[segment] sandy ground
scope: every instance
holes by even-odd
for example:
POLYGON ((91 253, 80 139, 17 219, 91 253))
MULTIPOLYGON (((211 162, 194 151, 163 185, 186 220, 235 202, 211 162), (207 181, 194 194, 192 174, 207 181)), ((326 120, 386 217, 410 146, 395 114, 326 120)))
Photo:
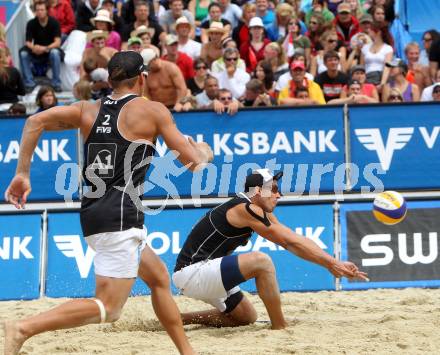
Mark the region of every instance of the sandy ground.
MULTIPOLYGON (((283 308, 290 325, 286 330, 272 331, 266 322, 259 322, 251 326, 217 329, 198 326, 186 326, 187 333, 195 349, 201 354, 394 354, 440 354, 440 289, 407 289, 403 290, 377 290, 344 292, 282 293, 283 308)), ((39 335, 27 341, 20 354, 73 354, 177 354, 176 350, 164 331, 156 320, 148 297, 136 297, 129 299, 121 319, 114 324, 91 325, 80 328, 52 332, 39 335)), ((42 299, 33 301, 22 301, 0 302, 0 319, 31 315, 60 303, 64 299, 42 299)), ((210 308, 204 304, 181 296, 176 298, 181 311, 210 308)), ((248 295, 257 308, 261 320, 268 319, 262 303, 257 296, 248 295)), ((3 330, 0 330, 0 349, 3 349, 3 330)))

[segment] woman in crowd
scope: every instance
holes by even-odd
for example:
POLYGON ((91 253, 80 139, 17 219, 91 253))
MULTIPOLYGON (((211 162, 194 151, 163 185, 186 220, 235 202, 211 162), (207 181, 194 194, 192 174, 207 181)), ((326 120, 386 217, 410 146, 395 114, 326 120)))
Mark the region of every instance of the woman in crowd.
POLYGON ((349 3, 351 10, 351 15, 358 19, 359 20, 364 13, 364 12, 360 3, 360 0, 346 0, 347 3, 349 3))
POLYGON ((199 58, 193 62, 193 67, 195 72, 195 76, 191 78, 186 81, 187 88, 190 90, 192 95, 194 96, 204 91, 204 84, 206 79, 208 75, 208 65, 203 59, 199 58))
MULTIPOLYGON (((219 73, 227 69, 226 68, 226 67, 223 56, 213 62, 211 66, 211 73, 219 73)), ((235 41, 230 37, 227 37, 222 40, 222 44, 223 52, 228 48, 232 48, 237 49, 237 45, 235 41)), ((246 71, 246 64, 244 60, 240 58, 239 57, 237 64, 237 68, 246 71)))
POLYGON ((25 89, 23 81, 19 71, 14 67, 9 66, 8 59, 7 50, 4 48, 0 48, 0 111, 6 111, 9 107, 11 103, 19 102, 17 95, 21 96, 25 95, 25 89))
POLYGON ((289 71, 289 65, 288 65, 284 50, 277 42, 270 42, 266 47, 264 53, 264 59, 272 64, 272 68, 274 75, 274 80, 278 80, 280 76, 289 71))
POLYGON ((391 61, 386 63, 386 66, 390 68, 389 78, 389 82, 385 85, 383 89, 382 98, 383 102, 388 102, 388 97, 389 99, 391 89, 398 89, 402 96, 404 102, 418 102, 420 99, 420 92, 419 87, 415 84, 410 83, 405 77, 408 69, 406 64, 400 59, 395 59, 391 61))
POLYGON ((89 81, 85 80, 80 80, 74 84, 73 89, 73 95, 75 99, 75 100, 79 101, 83 100, 88 101, 92 99, 91 87, 91 83, 89 81))
POLYGON ((156 53, 157 56, 160 57, 160 52, 159 48, 158 48, 152 44, 152 37, 154 30, 153 28, 150 28, 144 25, 140 25, 136 30, 132 31, 130 36, 133 37, 137 37, 141 39, 142 43, 141 47, 143 48, 141 49, 149 48, 153 49, 156 53))
POLYGON ((262 19, 258 17, 253 17, 249 23, 250 40, 243 43, 240 48, 240 57, 244 60, 246 64, 246 69, 248 73, 253 72, 258 62, 264 58, 265 47, 270 43, 270 40, 265 37, 265 32, 263 23, 262 19))
POLYGON ((238 23, 238 25, 234 28, 233 32, 232 37, 237 44, 238 48, 245 42, 250 40, 250 36, 249 25, 250 20, 256 16, 256 5, 253 3, 245 3, 242 8, 243 12, 242 13, 242 19, 238 23))
POLYGON ((424 47, 420 54, 420 59, 419 61, 421 65, 425 66, 429 66, 429 55, 431 47, 432 44, 437 41, 440 40, 440 34, 434 28, 423 33, 422 39, 423 43, 423 47, 424 47))
POLYGON ((287 34, 282 41, 282 47, 283 47, 287 57, 288 58, 292 57, 296 50, 299 48, 303 49, 308 62, 310 62, 311 44, 309 38, 301 34, 300 21, 298 18, 294 17, 288 22, 287 34))
POLYGON ((11 58, 10 53, 6 40, 6 31, 4 26, 1 22, 0 25, 0 49, 5 49, 7 58, 7 61, 9 66, 13 66, 13 65, 12 56, 11 58))
POLYGON ((221 57, 223 53, 222 40, 225 35, 227 30, 226 30, 221 22, 212 22, 208 31, 209 42, 203 44, 202 46, 201 53, 200 57, 207 62, 210 67, 214 61, 221 57))
POLYGON ((305 35, 309 38, 311 45, 311 54, 315 56, 317 52, 322 49, 320 42, 321 37, 325 31, 326 28, 324 24, 324 19, 320 13, 314 13, 311 17, 308 26, 308 30, 305 35))
MULTIPOLYGON (((309 24, 313 15, 318 13, 321 14, 325 23, 331 23, 335 17, 333 13, 328 9, 327 5, 327 1, 323 0, 313 0, 312 3, 311 8, 305 15, 305 22, 309 24)), ((298 14, 298 11, 294 12, 298 14)))
POLYGON ((201 43, 204 44, 209 42, 211 37, 210 34, 211 25, 214 23, 222 23, 223 33, 225 37, 230 35, 231 29, 231 23, 227 20, 222 18, 222 10, 220 6, 217 2, 214 2, 209 5, 209 18, 202 22, 201 26, 201 43))
MULTIPOLYGON (((97 13, 96 17, 92 18, 90 21, 96 30, 107 31, 108 35, 105 42, 105 46, 108 47, 113 48, 117 51, 121 51, 121 38, 118 32, 114 31, 113 28, 114 23, 110 16, 109 12, 104 9, 100 9, 97 13)), ((87 44, 87 48, 91 48, 92 44, 90 42, 87 44)))
POLYGON ((201 24, 203 20, 205 20, 208 15, 209 11, 209 7, 212 2, 212 0, 190 0, 188 4, 188 9, 192 14, 194 18, 196 27, 200 27, 201 24))
POLYGON ((341 45, 336 32, 333 28, 323 33, 321 37, 321 43, 322 49, 317 52, 316 56, 312 56, 312 60, 310 66, 310 70, 311 74, 315 77, 323 72, 327 70, 327 68, 324 63, 324 54, 328 51, 334 50, 339 53, 340 63, 338 67, 338 71, 345 71, 346 55, 347 51, 345 47, 341 45))
POLYGON ((368 34, 372 40, 372 43, 367 44, 362 47, 360 63, 365 66, 367 77, 367 82, 376 85, 381 92, 382 86, 386 84, 389 74, 389 68, 385 67, 385 63, 391 61, 393 57, 393 49, 391 45, 390 46, 391 40, 387 27, 374 22, 368 34))
POLYGON ((272 68, 271 62, 265 60, 261 60, 263 61, 258 62, 256 67, 252 75, 252 77, 259 80, 263 83, 266 93, 275 98, 275 85, 274 74, 272 68))
MULTIPOLYGON (((404 102, 403 97, 399 89, 395 88, 392 88, 390 91, 386 102, 391 103, 400 103, 404 102)), ((384 100, 381 101, 385 102, 384 100)))
POLYGON ((54 90, 51 86, 41 86, 37 94, 36 99, 36 103, 38 107, 36 113, 41 112, 50 108, 58 105, 58 101, 54 90))
MULTIPOLYGON (((380 7, 383 9, 383 14, 379 14, 378 17, 380 20, 383 16, 383 21, 390 25, 394 20, 395 19, 394 2, 396 0, 373 0, 370 9, 367 11, 375 18, 374 14, 377 8, 380 7)), ((377 21, 376 18, 375 21, 377 21)))

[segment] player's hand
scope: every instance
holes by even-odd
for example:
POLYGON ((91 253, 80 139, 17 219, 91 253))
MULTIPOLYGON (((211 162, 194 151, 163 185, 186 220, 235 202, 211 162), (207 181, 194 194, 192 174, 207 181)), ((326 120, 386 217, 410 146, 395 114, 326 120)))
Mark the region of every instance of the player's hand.
POLYGON ((330 266, 329 271, 336 277, 346 277, 352 279, 359 279, 365 281, 369 281, 368 276, 368 274, 359 270, 357 266, 353 263, 348 261, 346 262, 342 262, 338 261, 336 262, 330 266))
POLYGON ((29 177, 24 175, 18 174, 12 180, 5 192, 5 200, 9 203, 13 204, 17 209, 24 209, 28 196, 31 191, 30 181, 29 177))
POLYGON ((190 137, 188 137, 188 140, 191 145, 198 151, 201 158, 202 163, 198 166, 196 170, 201 170, 205 165, 213 160, 213 152, 211 148, 207 143, 203 142, 196 142, 190 137))

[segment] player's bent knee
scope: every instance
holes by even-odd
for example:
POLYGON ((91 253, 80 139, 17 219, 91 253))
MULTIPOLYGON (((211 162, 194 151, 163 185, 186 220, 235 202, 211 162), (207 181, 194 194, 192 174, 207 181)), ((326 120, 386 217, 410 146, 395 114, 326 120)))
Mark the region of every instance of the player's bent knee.
POLYGON ((257 252, 252 252, 254 260, 254 262, 257 268, 264 271, 271 272, 275 270, 274 265, 270 256, 262 252, 256 251, 257 252))
POLYGON ((94 302, 98 305, 100 317, 100 323, 109 323, 117 321, 120 317, 121 313, 121 309, 118 307, 106 307, 103 302, 99 299, 93 299, 94 302))

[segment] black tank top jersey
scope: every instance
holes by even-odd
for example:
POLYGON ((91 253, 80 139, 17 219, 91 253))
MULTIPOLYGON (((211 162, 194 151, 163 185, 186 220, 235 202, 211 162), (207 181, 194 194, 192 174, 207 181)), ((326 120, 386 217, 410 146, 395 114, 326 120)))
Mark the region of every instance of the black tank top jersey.
POLYGON ((208 259, 213 259, 225 256, 231 254, 239 245, 246 245, 253 232, 250 227, 240 228, 234 227, 227 221, 226 216, 227 211, 237 205, 251 203, 246 198, 237 196, 209 211, 193 228, 185 242, 181 251, 178 256, 174 272, 186 266, 208 259))
POLYGON ((100 109, 90 134, 84 145, 84 159, 83 176, 85 183, 85 193, 82 199, 80 218, 84 236, 88 236, 98 233, 128 230, 133 227, 142 228, 144 223, 142 210, 138 209, 130 197, 129 192, 141 197, 143 193, 140 186, 144 181, 146 172, 149 167, 149 160, 155 154, 155 149, 150 145, 139 143, 134 143, 125 139, 118 130, 117 124, 119 114, 124 105, 138 96, 134 95, 129 95, 116 100, 106 97, 102 99, 100 109), (86 194, 86 190, 97 191, 102 184, 102 196, 94 196, 86 194), (125 162, 127 151, 133 157, 125 162), (144 160, 148 161, 148 164, 140 163, 144 160), (126 170, 123 165, 127 164, 126 170))

